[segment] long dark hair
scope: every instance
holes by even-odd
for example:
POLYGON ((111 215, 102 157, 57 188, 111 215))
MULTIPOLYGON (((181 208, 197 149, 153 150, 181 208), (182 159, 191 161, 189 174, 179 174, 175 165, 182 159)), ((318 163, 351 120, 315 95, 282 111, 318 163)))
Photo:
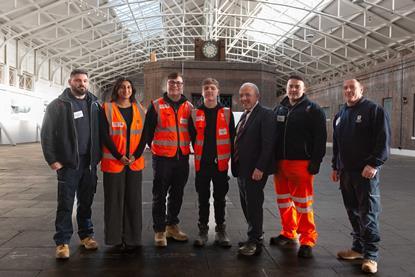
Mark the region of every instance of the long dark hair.
POLYGON ((118 98, 118 91, 124 81, 128 81, 130 84, 132 88, 132 93, 130 97, 130 102, 133 103, 133 102, 137 102, 135 98, 136 90, 131 80, 126 78, 127 77, 120 77, 114 82, 110 100, 112 102, 116 102, 118 98))

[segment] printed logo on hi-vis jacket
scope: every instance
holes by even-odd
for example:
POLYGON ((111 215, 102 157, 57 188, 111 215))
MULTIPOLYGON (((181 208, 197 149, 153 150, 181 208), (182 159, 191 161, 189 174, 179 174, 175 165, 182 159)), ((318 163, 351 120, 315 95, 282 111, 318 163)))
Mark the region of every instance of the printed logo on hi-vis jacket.
POLYGON ((196 119, 196 121, 204 121, 205 119, 205 117, 203 116, 197 116, 196 119))
POLYGON ((164 109, 169 108, 169 105, 167 104, 163 104, 159 105, 160 110, 161 109, 164 109))
POLYGON ((225 128, 221 129, 218 130, 219 135, 227 135, 227 129, 225 128))
POLYGON ((124 122, 112 122, 112 127, 117 128, 122 128, 124 126, 124 122))

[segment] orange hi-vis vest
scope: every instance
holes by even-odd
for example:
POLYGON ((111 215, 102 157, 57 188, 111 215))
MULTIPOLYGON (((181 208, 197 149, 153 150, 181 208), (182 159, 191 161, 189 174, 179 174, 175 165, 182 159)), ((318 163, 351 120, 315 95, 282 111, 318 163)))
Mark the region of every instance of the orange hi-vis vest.
MULTIPOLYGON (((143 107, 138 103, 132 103, 133 113, 133 117, 130 129, 129 151, 127 155, 127 148, 126 150, 127 138, 127 125, 115 102, 105 103, 104 102, 103 107, 109 126, 109 133, 111 138, 119 153, 126 156, 132 156, 139 144, 141 138, 143 127, 143 120, 145 117, 145 112, 143 107)), ((103 145, 103 156, 101 162, 101 169, 103 172, 114 173, 118 173, 122 171, 125 165, 115 158, 107 148, 103 145)), ((141 171, 144 167, 144 157, 142 156, 129 165, 131 170, 136 171, 141 171)))
MULTIPOLYGON (((230 116, 230 108, 220 108, 217 112, 216 131, 217 159, 218 171, 224 171, 228 170, 228 163, 230 158, 231 152, 231 145, 229 128, 230 116)), ((196 132, 196 140, 194 146, 194 152, 195 170, 199 171, 203 152, 204 134, 206 125, 205 114, 202 109, 197 109, 192 111, 192 118, 195 126, 196 132)))
POLYGON ((157 114, 158 120, 153 139, 151 149, 154 155, 166 157, 175 157, 179 147, 183 155, 188 155, 190 152, 190 137, 188 127, 188 123, 193 106, 188 100, 181 104, 176 114, 174 110, 162 97, 152 102, 157 114))

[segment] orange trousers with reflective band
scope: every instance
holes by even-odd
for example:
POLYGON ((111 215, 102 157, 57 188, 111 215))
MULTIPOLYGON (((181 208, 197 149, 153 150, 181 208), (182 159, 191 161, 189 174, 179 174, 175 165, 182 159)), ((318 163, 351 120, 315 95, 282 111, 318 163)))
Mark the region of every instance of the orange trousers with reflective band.
POLYGON ((308 160, 280 160, 277 165, 277 172, 274 176, 274 181, 277 198, 277 203, 280 213, 282 228, 281 235, 290 238, 296 238, 299 234, 299 240, 301 245, 315 246, 318 236, 314 221, 314 216, 312 207, 313 199, 313 182, 314 176, 309 173, 307 169, 309 162, 308 160))

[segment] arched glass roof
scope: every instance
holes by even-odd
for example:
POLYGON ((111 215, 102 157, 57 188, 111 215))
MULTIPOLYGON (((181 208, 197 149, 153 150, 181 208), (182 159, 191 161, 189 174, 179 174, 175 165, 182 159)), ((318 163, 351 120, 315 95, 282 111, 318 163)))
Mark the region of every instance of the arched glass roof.
POLYGON ((172 0, 168 1, 144 0, 1 0, 0 5, 0 30, 5 39, 1 43, 2 47, 12 40, 17 40, 66 67, 82 67, 88 69, 93 80, 102 85, 112 81, 115 76, 138 74, 149 59, 150 52, 155 51, 159 60, 192 60, 194 56, 194 39, 198 37, 214 40, 226 39, 226 61, 262 63, 275 65, 279 86, 283 86, 289 74, 303 74, 311 84, 360 70, 370 66, 407 55, 415 53, 415 2, 411 0, 261 0, 256 1, 216 0, 172 0))

